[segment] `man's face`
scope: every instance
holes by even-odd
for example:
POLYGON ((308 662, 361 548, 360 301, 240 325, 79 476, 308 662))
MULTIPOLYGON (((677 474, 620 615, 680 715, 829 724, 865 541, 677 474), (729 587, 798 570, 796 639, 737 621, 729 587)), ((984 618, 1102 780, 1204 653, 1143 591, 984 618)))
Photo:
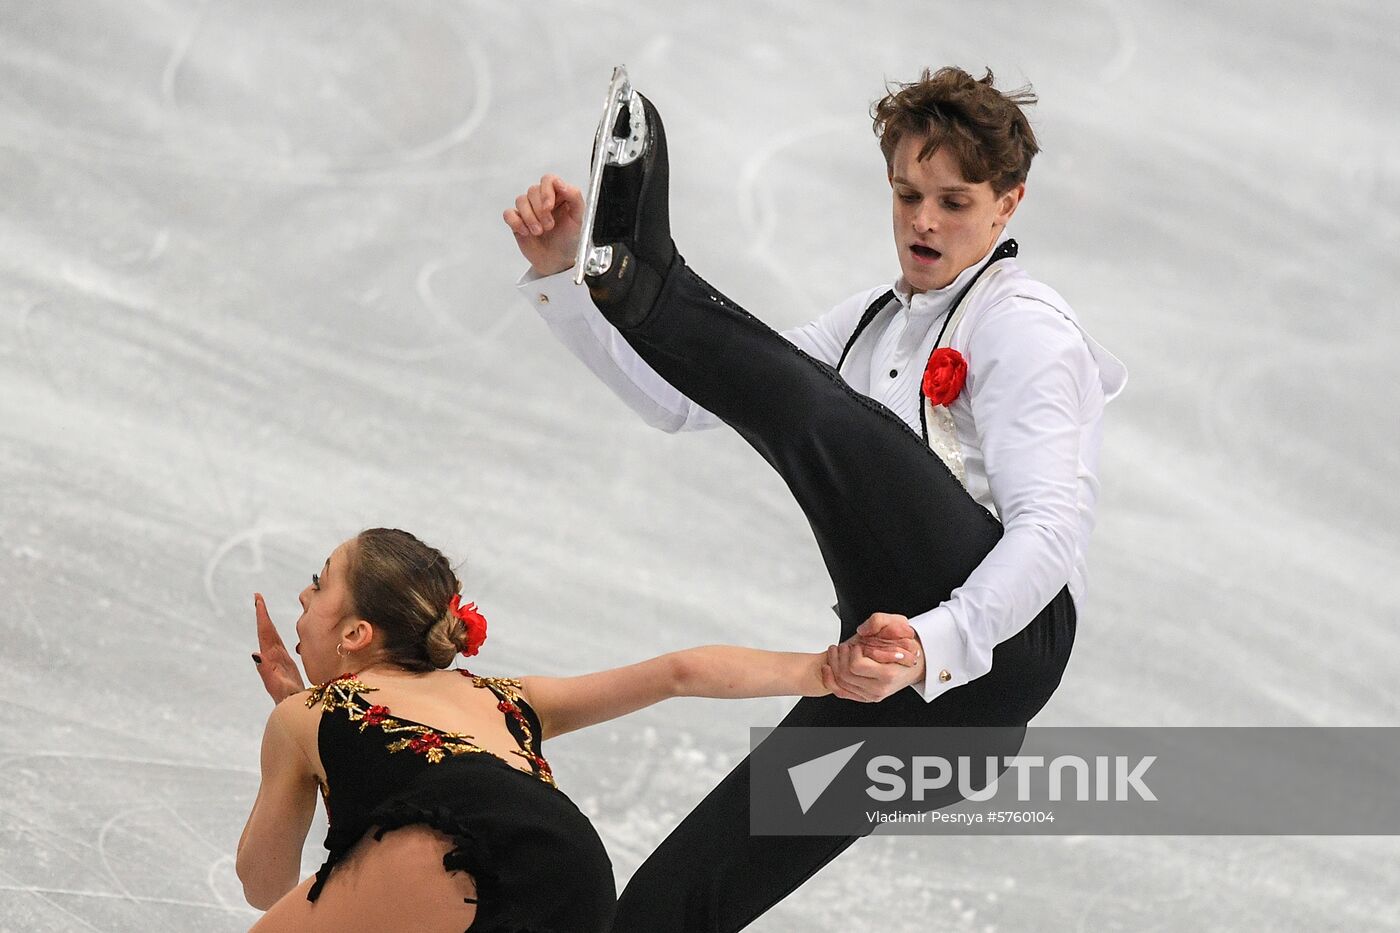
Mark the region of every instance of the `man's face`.
POLYGON ((989 182, 971 183, 965 179, 949 147, 943 146, 923 162, 916 159, 926 137, 906 135, 896 146, 888 177, 892 188, 894 237, 904 278, 915 294, 948 286, 958 274, 986 254, 1015 210, 1023 194, 1025 185, 1019 185, 998 197, 989 182))

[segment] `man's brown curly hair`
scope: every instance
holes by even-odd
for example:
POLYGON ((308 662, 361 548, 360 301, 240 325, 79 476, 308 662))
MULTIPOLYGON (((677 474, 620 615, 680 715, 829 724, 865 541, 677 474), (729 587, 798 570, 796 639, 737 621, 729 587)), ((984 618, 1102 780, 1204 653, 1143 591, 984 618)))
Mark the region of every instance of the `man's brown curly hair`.
POLYGON ((995 88, 990 68, 980 80, 958 67, 943 67, 933 74, 926 68, 918 81, 887 87, 887 95, 871 107, 872 124, 888 166, 892 169, 893 154, 906 134, 927 138, 917 155, 919 162, 930 157, 941 147, 947 144, 968 183, 990 182, 995 194, 1000 195, 1026 180, 1031 161, 1040 149, 1022 108, 1038 101, 1029 86, 1006 94, 995 88))

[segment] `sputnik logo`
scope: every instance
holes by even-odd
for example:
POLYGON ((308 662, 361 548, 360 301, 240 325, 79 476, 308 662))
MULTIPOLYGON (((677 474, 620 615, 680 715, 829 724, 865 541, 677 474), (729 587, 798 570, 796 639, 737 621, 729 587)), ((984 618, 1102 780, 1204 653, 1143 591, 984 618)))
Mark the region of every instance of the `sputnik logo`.
POLYGON ((864 744, 862 741, 789 768, 788 773, 802 811, 805 815, 864 744))

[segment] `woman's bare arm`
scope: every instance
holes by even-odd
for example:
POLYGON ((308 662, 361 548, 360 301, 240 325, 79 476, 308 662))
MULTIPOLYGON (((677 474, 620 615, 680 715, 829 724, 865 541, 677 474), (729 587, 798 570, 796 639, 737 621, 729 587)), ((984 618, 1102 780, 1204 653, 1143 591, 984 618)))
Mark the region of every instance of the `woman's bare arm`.
POLYGON ((772 696, 820 696, 831 692, 823 683, 821 673, 826 654, 778 652, 731 646, 704 646, 668 654, 625 667, 569 678, 527 677, 521 679, 526 700, 539 716, 545 737, 551 737, 622 716, 669 698, 681 696, 736 698, 772 696))
POLYGON ((822 683, 821 669, 826 659, 825 653, 778 652, 726 645, 716 645, 693 648, 676 653, 680 675, 678 695, 729 699, 772 696, 821 696, 831 692, 822 683))
POLYGON ((289 697, 273 709, 264 732, 261 755, 262 778, 257 797, 238 845, 236 867, 248 904, 265 911, 299 882, 302 851, 315 809, 317 777, 297 737, 297 719, 306 715, 302 694, 289 697))

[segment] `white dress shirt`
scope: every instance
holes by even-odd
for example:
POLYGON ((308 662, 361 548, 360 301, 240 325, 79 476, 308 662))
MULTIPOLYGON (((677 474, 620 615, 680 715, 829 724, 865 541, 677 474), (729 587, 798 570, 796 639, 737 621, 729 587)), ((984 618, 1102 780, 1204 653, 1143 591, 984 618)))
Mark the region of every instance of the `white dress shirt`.
MULTIPOLYGON (((928 701, 991 670, 992 649, 1027 626, 1065 584, 1081 613, 1086 585, 1086 553, 1098 492, 1097 469, 1104 403, 1120 392, 1127 378, 1123 365, 1085 333, 1064 299, 1005 259, 995 287, 975 291, 950 340, 969 365, 965 388, 950 406, 971 495, 1003 522, 1004 535, 964 583, 941 605, 910 619, 925 652, 927 677, 913 687, 928 701)), ((723 422, 672 387, 645 363, 595 308, 585 287, 572 284, 572 271, 542 278, 528 271, 517 285, 557 338, 648 424, 669 432, 710 428, 723 422)), ((897 301, 875 317, 842 366, 842 375, 853 388, 887 406, 918 434, 923 371, 953 299, 985 260, 985 255, 944 288, 912 296, 902 279, 894 285, 897 301)), ((810 355, 835 367, 864 310, 891 286, 881 285, 854 295, 816 320, 781 334, 810 355)))

